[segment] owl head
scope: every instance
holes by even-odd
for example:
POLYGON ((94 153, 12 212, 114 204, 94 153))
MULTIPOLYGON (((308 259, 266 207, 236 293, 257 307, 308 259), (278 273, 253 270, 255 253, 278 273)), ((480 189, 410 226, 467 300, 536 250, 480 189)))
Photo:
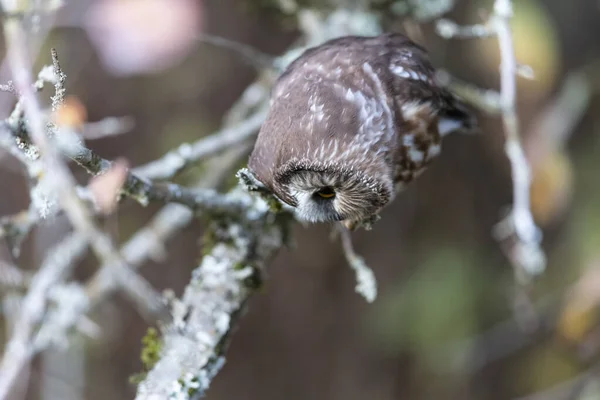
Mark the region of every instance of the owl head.
POLYGON ((278 169, 274 178, 273 192, 284 201, 295 208, 297 217, 308 222, 321 222, 344 221, 351 222, 364 220, 377 213, 381 208, 387 204, 392 196, 392 192, 387 185, 366 171, 336 163, 329 162, 326 156, 321 159, 295 159, 284 164, 278 169))
POLYGON ((387 117, 380 102, 367 99, 358 89, 352 90, 321 79, 308 85, 310 75, 306 74, 298 81, 300 87, 293 82, 275 88, 269 113, 260 131, 248 165, 257 178, 284 202, 295 208, 296 215, 299 219, 310 222, 344 221, 347 225, 372 217, 394 197, 390 155, 388 150, 393 135, 385 136, 387 117))

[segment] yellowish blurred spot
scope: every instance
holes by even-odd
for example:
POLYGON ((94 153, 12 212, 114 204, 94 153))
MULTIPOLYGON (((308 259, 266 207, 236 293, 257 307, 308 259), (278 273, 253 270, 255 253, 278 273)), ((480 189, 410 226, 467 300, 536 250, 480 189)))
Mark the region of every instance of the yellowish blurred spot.
POLYGON ((558 332, 566 339, 571 342, 576 343, 583 341, 585 337, 596 324, 596 313, 595 308, 576 302, 570 302, 565 308, 562 313, 558 323, 558 332))
POLYGON ((91 179, 88 188, 100 212, 107 215, 115 211, 117 204, 119 192, 127 178, 129 165, 125 159, 118 159, 112 163, 109 170, 101 175, 96 176, 91 179))
MULTIPOLYGON (((511 22, 516 57, 518 63, 529 65, 533 70, 535 80, 519 79, 520 96, 536 98, 548 92, 552 87, 557 77, 560 65, 559 45, 556 30, 548 12, 540 1, 529 0, 513 2, 514 15, 511 22)), ((484 56, 484 61, 490 69, 497 73, 501 59, 498 47, 489 40, 475 40, 477 48, 484 56)), ((475 3, 474 13, 482 9, 493 10, 493 1, 481 1, 475 3)))
POLYGON ((598 317, 598 306, 600 302, 600 262, 596 259, 592 259, 589 263, 588 267, 573 287, 558 321, 558 332, 565 338, 575 343, 583 341, 592 328, 597 327, 598 317))
POLYGON ((572 198, 573 182, 573 170, 571 162, 567 154, 560 150, 548 153, 542 160, 532 167, 532 180, 530 193, 531 197, 531 206, 533 215, 537 223, 543 226, 546 226, 557 220, 566 210, 570 203, 572 198))
POLYGON ((511 372, 515 388, 523 392, 524 397, 517 397, 520 399, 543 400, 548 400, 553 397, 544 395, 537 397, 532 393, 542 392, 556 385, 556 382, 563 382, 575 376, 579 372, 577 365, 563 355, 551 346, 537 346, 531 351, 527 352, 526 356, 514 366, 511 372))
POLYGON ((87 120, 87 110, 84 104, 75 96, 68 96, 65 100, 64 104, 55 112, 54 119, 55 124, 61 127, 65 127, 75 129, 79 129, 87 120))

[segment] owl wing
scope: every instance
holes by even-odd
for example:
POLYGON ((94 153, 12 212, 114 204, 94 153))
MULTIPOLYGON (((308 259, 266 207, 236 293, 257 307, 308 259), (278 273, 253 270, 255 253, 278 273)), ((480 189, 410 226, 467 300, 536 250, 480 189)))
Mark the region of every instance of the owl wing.
POLYGON ((475 120, 468 108, 449 91, 437 83, 434 70, 426 50, 403 35, 393 33, 379 36, 388 52, 388 66, 393 96, 401 109, 410 105, 429 105, 434 113, 439 117, 439 132, 442 136, 456 130, 471 130, 475 128, 475 120))

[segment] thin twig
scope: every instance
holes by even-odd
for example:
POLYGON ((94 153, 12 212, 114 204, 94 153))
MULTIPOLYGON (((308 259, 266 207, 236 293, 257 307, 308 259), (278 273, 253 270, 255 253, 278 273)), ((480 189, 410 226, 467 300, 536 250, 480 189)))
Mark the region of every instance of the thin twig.
POLYGON ((531 175, 529 165, 521 144, 518 119, 516 111, 516 64, 512 33, 510 27, 510 20, 512 16, 512 4, 510 0, 496 0, 494 7, 495 16, 494 21, 500 47, 501 57, 501 97, 503 105, 503 121, 506 138, 505 151, 511 163, 513 186, 513 207, 506 219, 500 223, 496 232, 498 238, 503 239, 507 238, 507 225, 516 235, 518 240, 513 249, 513 258, 526 275, 520 279, 527 279, 527 275, 537 275, 545 269, 545 256, 540 245, 542 237, 541 232, 534 222, 530 207, 530 191, 531 175))
POLYGON ((156 160, 134 169, 133 173, 141 177, 148 179, 168 179, 173 177, 178 173, 191 164, 196 163, 207 157, 222 151, 234 145, 241 143, 255 135, 265 119, 267 110, 264 106, 261 110, 235 126, 227 128, 203 138, 192 144, 185 143, 156 160))
POLYGON ((200 42, 231 50, 241 55, 243 60, 256 67, 262 69, 275 69, 275 57, 267 54, 251 46, 219 36, 204 33, 197 38, 200 42))
MULTIPOLYGON (((500 47, 501 61, 500 69, 501 79, 501 87, 499 98, 494 94, 491 98, 489 92, 478 93, 470 88, 462 91, 483 109, 495 111, 499 102, 505 134, 505 153, 510 162, 513 186, 513 202, 511 211, 494 229, 494 234, 497 239, 504 242, 503 247, 515 268, 516 279, 521 283, 527 283, 531 277, 545 271, 546 257, 541 247, 542 233, 535 223, 531 212, 530 197, 531 174, 529 164, 522 146, 516 109, 516 78, 520 71, 527 70, 527 75, 531 75, 530 70, 519 65, 516 60, 510 23, 513 13, 511 0, 495 0, 493 14, 486 24, 461 27, 447 20, 438 21, 437 29, 440 35, 447 38, 466 38, 496 36, 500 47)), ((450 76, 442 73, 441 80, 450 83, 450 76)))
POLYGON ((20 309, 20 313, 0 364, 0 399, 6 399, 15 380, 21 370, 34 354, 32 343, 35 328, 44 316, 45 309, 50 289, 66 275, 69 269, 73 267, 75 261, 83 255, 87 247, 86 241, 79 235, 71 234, 52 250, 46 258, 39 271, 33 278, 28 292, 20 309))
MULTIPOLYGON (((35 95, 32 85, 33 81, 30 71, 30 62, 25 52, 26 46, 26 36, 23 28, 18 21, 11 20, 6 22, 4 27, 9 61, 28 121, 29 133, 40 152, 42 161, 48 173, 52 178, 54 194, 59 200, 66 214, 78 233, 82 235, 85 240, 90 240, 91 246, 98 258, 109 264, 115 266, 113 270, 119 284, 130 298, 143 310, 149 309, 153 311, 160 309, 162 305, 157 303, 156 296, 149 295, 153 292, 152 287, 144 280, 130 271, 114 248, 109 237, 102 232, 96 227, 86 206, 78 197, 76 187, 76 183, 67 167, 63 162, 57 148, 52 141, 48 138, 46 129, 52 131, 54 127, 51 123, 46 123, 43 113, 35 95)), ((52 53, 54 76, 55 94, 52 98, 52 108, 54 112, 63 104, 65 92, 64 84, 66 77, 59 65, 58 59, 55 49, 52 53)))
POLYGON ((133 118, 129 117, 109 117, 98 121, 86 123, 82 129, 81 135, 86 140, 94 140, 123 134, 132 130, 135 124, 133 118))
POLYGON ((0 220, 0 238, 5 238, 9 245, 13 257, 18 257, 20 253, 21 244, 28 235, 31 230, 39 220, 39 214, 30 208, 13 215, 1 217, 0 220))
MULTIPOLYGON (((71 286, 68 301, 57 303, 54 311, 47 314, 38 334, 31 338, 26 361, 56 342, 60 342, 73 327, 90 335, 95 335, 91 321, 86 320, 85 313, 100 303, 119 286, 114 277, 114 266, 105 264, 89 281, 85 288, 80 289, 79 300, 75 298, 78 292, 76 287, 71 286)), ((175 204, 169 204, 162 209, 145 228, 138 231, 121 249, 122 256, 130 268, 139 268, 149 257, 153 257, 169 238, 193 219, 193 212, 186 207, 175 204)), ((228 157, 219 159, 219 173, 208 176, 202 186, 214 186, 223 179, 227 171, 231 172, 231 166, 237 163, 241 154, 245 154, 242 147, 231 151, 228 157)), ((77 253, 69 252, 64 261, 73 264, 77 253)))
POLYGON ((377 282, 373 272, 364 261, 364 259, 355 252, 352 243, 351 235, 349 230, 340 225, 339 226, 339 230, 341 238, 344 254, 349 265, 355 272, 356 276, 356 292, 362 295, 367 302, 371 303, 377 298, 377 282))
POLYGON ((445 38, 456 38, 463 39, 482 38, 486 38, 494 35, 493 29, 486 25, 482 24, 478 24, 467 26, 462 26, 448 19, 439 19, 436 24, 436 32, 441 36, 445 38))
POLYGON ((16 266, 6 262, 0 260, 0 286, 3 290, 10 289, 25 289, 31 284, 32 274, 28 272, 22 270, 16 266))
POLYGON ((530 124, 524 146, 528 158, 533 166, 544 160, 549 153, 563 149, 574 132, 577 125, 581 120, 587 109, 594 90, 589 78, 582 68, 568 73, 559 91, 549 104, 542 110, 530 124))
MULTIPOLYGON (((132 198, 144 206, 153 201, 166 203, 173 202, 182 204, 194 210, 202 210, 207 211, 214 209, 220 212, 215 201, 218 196, 213 192, 208 193, 201 190, 187 188, 173 183, 155 183, 128 171, 125 182, 120 190, 122 194, 132 198)), ((80 142, 71 142, 60 147, 63 152, 94 176, 99 176, 109 171, 114 163, 102 158, 86 147, 80 142)), ((36 146, 19 138, 18 145, 19 149, 15 150, 15 153, 22 152, 36 154, 40 153, 36 146)), ((54 134, 62 134, 68 132, 58 129, 54 134)), ((23 163, 30 162, 21 154, 23 163)), ((79 197, 77 187, 74 193, 79 197)), ((206 154, 205 150, 201 150, 202 154, 206 154)), ((4 143, 0 140, 0 146, 4 143)), ((15 149, 14 144, 10 148, 15 149)), ((2 135, 0 131, 0 139, 2 135)))
POLYGON ((444 70, 438 70, 436 73, 436 79, 439 84, 448 88, 462 99, 472 105, 490 114, 495 115, 500 114, 502 110, 502 105, 500 97, 500 93, 494 90, 482 89, 472 84, 460 80, 454 77, 444 70))
MULTIPOLYGON (((53 343, 60 340, 75 326, 79 330, 90 334, 90 322, 83 324, 86 320, 85 313, 106 299, 118 286, 113 274, 111 265, 105 264, 88 282, 81 290, 82 295, 80 301, 64 302, 57 304, 56 311, 48 315, 45 323, 35 340, 32 352, 36 353, 44 350, 53 343)), ((120 251, 124 260, 133 269, 141 267, 148 258, 156 258, 161 252, 165 243, 178 231, 190 223, 195 213, 188 208, 177 204, 169 204, 156 214, 147 226, 141 229, 124 244, 120 251)), ((246 145, 229 150, 222 157, 211 160, 211 165, 216 173, 205 176, 199 184, 200 188, 208 188, 216 186, 232 172, 232 168, 239 162, 240 157, 248 152, 250 148, 246 145)), ((240 119, 246 116, 240 113, 240 119)), ((240 104, 239 109, 243 108, 240 104)), ((236 122, 235 118, 232 123, 236 122)))

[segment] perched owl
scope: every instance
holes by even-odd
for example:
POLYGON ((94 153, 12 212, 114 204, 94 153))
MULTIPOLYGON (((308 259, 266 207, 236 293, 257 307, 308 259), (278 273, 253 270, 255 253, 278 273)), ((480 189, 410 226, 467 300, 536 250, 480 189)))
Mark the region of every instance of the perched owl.
POLYGON ((401 34, 394 33, 371 37, 348 36, 334 39, 306 51, 287 67, 273 89, 269 113, 259 132, 248 166, 255 176, 280 199, 294 208, 299 219, 311 222, 342 221, 348 228, 372 218, 393 199, 398 191, 422 172, 440 151, 442 137, 453 131, 473 128, 474 121, 465 107, 446 90, 434 82, 434 70, 424 49, 401 34))

